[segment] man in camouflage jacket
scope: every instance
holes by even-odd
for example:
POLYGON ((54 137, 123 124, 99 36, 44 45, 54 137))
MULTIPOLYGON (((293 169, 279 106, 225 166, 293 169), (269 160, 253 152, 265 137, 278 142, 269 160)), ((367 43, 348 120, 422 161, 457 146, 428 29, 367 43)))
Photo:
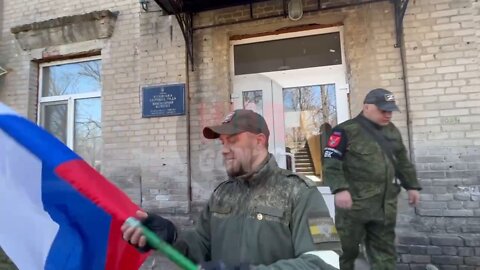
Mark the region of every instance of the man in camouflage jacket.
MULTIPOLYGON (((289 171, 279 168, 273 156, 268 153, 268 144, 269 130, 262 116, 249 110, 236 110, 227 116, 221 125, 204 128, 204 136, 209 139, 221 139, 225 167, 230 179, 218 185, 202 212, 194 230, 179 233, 178 239, 174 240, 165 228, 174 227, 161 217, 140 213, 140 217, 149 223, 154 216, 156 220, 152 223, 159 224, 157 234, 170 241, 178 250, 197 263, 201 263, 202 269, 215 270, 271 269, 280 270, 329 270, 338 269, 322 260, 322 250, 331 250, 338 241, 338 237, 327 207, 321 195, 312 181, 289 171)), ((124 239, 141 247, 145 246, 145 239, 141 234, 141 230, 124 225, 124 239)))
POLYGON ((385 89, 374 89, 368 93, 365 99, 362 113, 355 118, 340 124, 333 129, 324 152, 324 174, 325 180, 335 195, 336 213, 335 217, 336 225, 341 241, 343 253, 340 258, 340 269, 353 270, 355 260, 359 252, 359 245, 364 239, 368 257, 373 270, 391 270, 395 269, 396 256, 394 243, 397 206, 397 197, 400 191, 400 185, 407 189, 410 205, 416 205, 420 198, 419 192, 420 188, 413 165, 408 159, 406 150, 399 131, 391 121, 392 111, 398 111, 393 94, 385 89))

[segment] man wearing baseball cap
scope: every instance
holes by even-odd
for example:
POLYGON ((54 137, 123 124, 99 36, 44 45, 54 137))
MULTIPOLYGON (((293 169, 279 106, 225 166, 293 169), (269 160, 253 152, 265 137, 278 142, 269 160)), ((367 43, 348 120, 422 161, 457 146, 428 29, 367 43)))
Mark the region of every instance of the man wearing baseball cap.
MULTIPOLYGON (((204 128, 203 135, 208 139, 219 139, 222 145, 221 149, 228 178, 215 189, 202 213, 193 231, 183 232, 173 244, 184 254, 206 270, 292 269, 305 270, 330 270, 337 269, 338 261, 331 263, 332 254, 328 251, 339 247, 339 241, 335 227, 326 205, 314 182, 309 179, 280 168, 277 164, 273 155, 268 152, 268 139, 270 134, 267 124, 262 116, 250 110, 235 110, 227 115, 221 124, 204 128)), ((140 247, 145 247, 145 238, 134 228, 123 227, 124 239, 140 247)), ((148 214, 142 213, 140 218, 146 218, 148 214)))
POLYGON ((397 197, 402 186, 407 190, 409 203, 413 206, 418 204, 420 197, 419 192, 421 188, 418 182, 415 170, 409 159, 399 131, 391 121, 393 111, 399 111, 395 101, 395 96, 388 90, 378 88, 370 91, 365 98, 362 112, 355 118, 340 124, 333 129, 324 151, 324 179, 335 195, 335 201, 336 209, 335 222, 341 242, 343 252, 340 258, 340 269, 354 270, 354 262, 359 252, 359 245, 364 239, 368 257, 373 270, 391 270, 395 269, 396 256, 394 242, 397 205, 397 197))

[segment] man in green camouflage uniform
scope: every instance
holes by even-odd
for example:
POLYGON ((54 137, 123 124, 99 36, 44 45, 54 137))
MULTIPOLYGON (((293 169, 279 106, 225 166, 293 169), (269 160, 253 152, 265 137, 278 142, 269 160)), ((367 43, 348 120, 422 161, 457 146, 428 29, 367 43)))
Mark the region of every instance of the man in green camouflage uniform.
POLYGON ((395 269, 396 254, 394 245, 397 204, 397 197, 400 191, 400 184, 407 190, 410 204, 415 206, 420 200, 419 190, 421 189, 416 177, 415 169, 407 157, 407 153, 399 131, 391 121, 392 111, 398 111, 393 94, 385 89, 374 89, 368 93, 365 99, 362 113, 355 118, 340 124, 333 129, 324 152, 324 174, 325 180, 335 195, 336 213, 335 217, 336 225, 341 241, 343 253, 340 258, 340 268, 347 270, 354 269, 354 262, 359 252, 359 245, 364 239, 367 253, 372 269, 377 270, 386 270, 395 269), (383 139, 375 139, 375 135, 379 137, 383 139))
MULTIPOLYGON (((180 233, 176 241, 165 235, 165 228, 169 226, 162 217, 138 213, 141 219, 146 219, 148 224, 154 216, 159 226, 158 234, 167 239, 180 251, 195 262, 200 263, 204 269, 254 269, 301 270, 338 269, 322 260, 322 250, 330 250, 339 240, 327 207, 321 195, 312 181, 289 171, 279 168, 273 156, 268 153, 268 144, 269 130, 262 116, 249 110, 236 110, 228 115, 221 125, 204 128, 204 136, 209 139, 220 138, 225 166, 229 179, 218 186, 202 212, 194 230, 180 233)), ((137 246, 145 247, 145 240, 140 229, 132 228, 125 225, 123 229, 124 239, 137 246)))

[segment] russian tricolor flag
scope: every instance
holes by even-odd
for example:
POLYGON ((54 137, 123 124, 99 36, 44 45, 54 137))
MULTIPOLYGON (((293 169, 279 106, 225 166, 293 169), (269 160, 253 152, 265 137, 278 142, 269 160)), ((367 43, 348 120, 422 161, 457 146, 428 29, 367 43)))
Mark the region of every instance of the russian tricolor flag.
POLYGON ((138 269, 148 255, 140 253, 122 239, 120 227, 129 216, 135 216, 135 212, 139 209, 126 195, 97 172, 61 142, 35 124, 20 116, 0 102, 0 246, 20 270, 39 270, 43 269, 60 270, 117 270, 138 269))

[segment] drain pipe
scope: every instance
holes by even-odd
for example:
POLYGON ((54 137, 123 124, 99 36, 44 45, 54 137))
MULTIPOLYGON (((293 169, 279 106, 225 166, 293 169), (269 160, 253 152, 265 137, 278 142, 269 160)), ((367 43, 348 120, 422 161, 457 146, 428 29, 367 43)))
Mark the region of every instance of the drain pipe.
POLYGON ((185 85, 186 111, 187 133, 187 187, 188 191, 187 213, 191 213, 192 195, 192 166, 191 143, 191 128, 190 123, 191 119, 190 104, 191 106, 190 95, 189 60, 188 50, 188 46, 186 43, 185 55, 186 63, 185 67, 186 77, 185 81, 186 81, 185 85))
MULTIPOLYGON (((394 46, 399 49, 402 69, 402 73, 403 87, 405 102, 406 109, 405 114, 407 127, 408 149, 410 161, 413 163, 414 162, 413 139, 413 135, 411 119, 410 114, 410 103, 408 83, 407 75, 406 58, 405 43, 404 38, 403 19, 405 10, 402 9, 398 0, 394 0, 395 26, 396 28, 397 42, 394 46)), ((406 0, 404 5, 408 5, 408 0, 406 0)), ((403 7, 406 9, 407 6, 403 7)))

